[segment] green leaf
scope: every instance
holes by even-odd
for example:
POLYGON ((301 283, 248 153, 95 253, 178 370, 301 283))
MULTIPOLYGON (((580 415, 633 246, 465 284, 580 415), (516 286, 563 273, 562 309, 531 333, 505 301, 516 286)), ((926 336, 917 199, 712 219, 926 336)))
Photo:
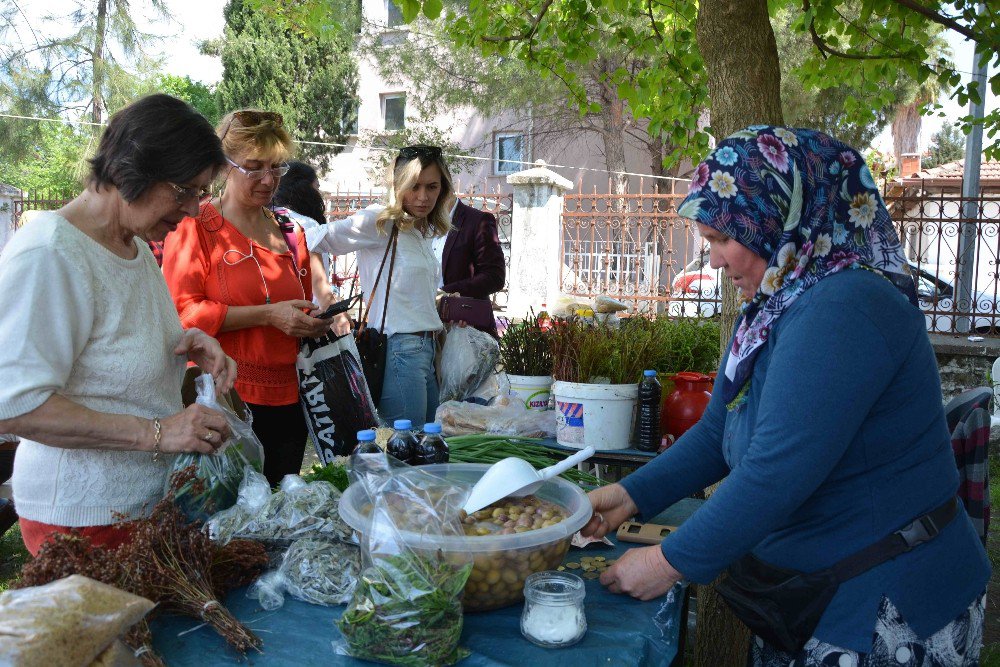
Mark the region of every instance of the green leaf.
POLYGON ((439 17, 443 8, 443 4, 442 0, 424 0, 422 8, 423 14, 429 19, 433 20, 439 17))

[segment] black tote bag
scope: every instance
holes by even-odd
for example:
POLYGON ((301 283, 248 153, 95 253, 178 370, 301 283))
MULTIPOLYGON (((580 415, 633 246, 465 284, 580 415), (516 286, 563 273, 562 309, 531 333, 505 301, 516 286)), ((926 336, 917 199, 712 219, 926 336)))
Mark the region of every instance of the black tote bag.
POLYGON ((372 289, 372 296, 369 300, 368 306, 355 332, 355 340, 363 370, 373 402, 377 406, 381 398, 386 360, 388 338, 384 333, 387 310, 398 239, 398 229, 394 225, 372 289), (377 330, 367 326, 372 304, 387 258, 389 258, 389 273, 387 279, 381 324, 377 330))

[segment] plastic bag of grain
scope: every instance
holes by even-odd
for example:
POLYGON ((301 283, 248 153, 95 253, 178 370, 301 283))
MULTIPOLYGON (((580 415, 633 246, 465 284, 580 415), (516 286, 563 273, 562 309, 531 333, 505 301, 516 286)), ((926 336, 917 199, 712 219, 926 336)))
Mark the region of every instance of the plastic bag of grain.
POLYGON ((79 575, 72 575, 45 585, 8 591, 0 594, 0 664, 21 667, 88 666, 130 627, 140 620, 154 607, 154 603, 146 599, 79 575))

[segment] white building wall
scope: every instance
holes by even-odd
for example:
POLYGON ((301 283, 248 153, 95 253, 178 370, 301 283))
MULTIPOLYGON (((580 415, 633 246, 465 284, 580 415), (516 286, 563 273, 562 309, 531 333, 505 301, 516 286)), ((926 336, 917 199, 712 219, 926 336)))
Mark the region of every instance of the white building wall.
MULTIPOLYGON (((481 160, 451 159, 459 192, 510 192, 511 188, 506 182, 507 173, 497 173, 494 136, 498 133, 521 129, 529 138, 525 164, 511 171, 527 169, 537 159, 545 160, 551 170, 573 183, 573 192, 608 192, 609 175, 604 169, 603 142, 596 133, 582 131, 533 137, 530 132, 530 120, 525 113, 521 119, 508 112, 495 117, 485 118, 470 109, 454 109, 445 117, 425 119, 444 133, 451 127, 451 140, 481 160)), ((365 192, 384 188, 384 174, 372 174, 375 161, 367 148, 359 148, 356 135, 348 141, 350 147, 332 160, 330 169, 321 179, 322 188, 328 192, 365 192)), ((382 99, 387 94, 408 92, 407 86, 386 82, 373 63, 361 58, 359 62, 359 95, 358 128, 360 133, 384 131, 382 99)), ((650 158, 646 149, 626 140, 627 171, 646 174, 650 173, 650 158)), ((362 9, 368 22, 386 24, 388 18, 385 0, 363 0, 362 9)), ((389 33, 384 39, 403 41, 408 38, 406 29, 389 33)), ((414 104, 407 103, 407 125, 416 120, 414 104)), ((629 190, 640 192, 640 177, 630 177, 629 190)), ((652 190, 651 179, 645 179, 642 191, 652 190)))

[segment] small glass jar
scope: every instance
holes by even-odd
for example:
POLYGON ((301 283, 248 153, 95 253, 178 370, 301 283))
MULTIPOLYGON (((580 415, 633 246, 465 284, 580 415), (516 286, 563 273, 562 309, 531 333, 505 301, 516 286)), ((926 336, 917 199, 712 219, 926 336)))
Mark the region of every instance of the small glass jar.
POLYGON ((535 644, 547 648, 567 647, 576 643, 586 634, 587 625, 584 607, 585 588, 583 580, 575 574, 558 571, 545 571, 528 575, 523 589, 525 601, 521 619, 521 630, 524 637, 535 644))

